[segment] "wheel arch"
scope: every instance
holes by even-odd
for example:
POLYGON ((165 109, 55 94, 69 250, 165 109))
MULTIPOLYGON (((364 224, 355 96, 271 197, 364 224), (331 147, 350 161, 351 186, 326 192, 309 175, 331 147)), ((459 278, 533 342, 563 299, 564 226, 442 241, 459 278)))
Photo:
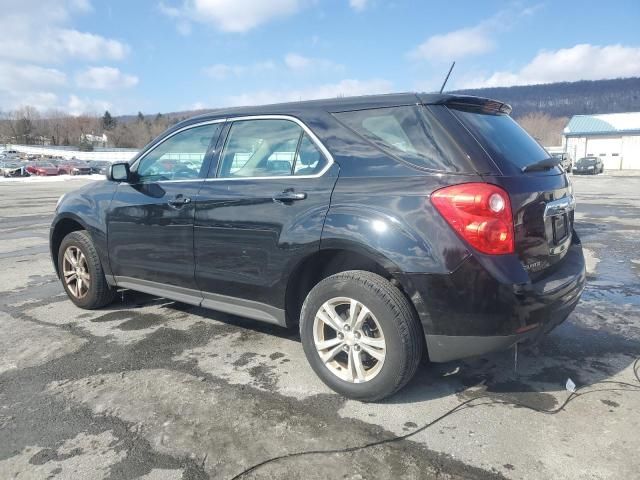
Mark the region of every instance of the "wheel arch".
POLYGON ((288 325, 298 324, 300 311, 304 300, 313 287, 325 278, 334 274, 351 270, 362 270, 377 274, 388 280, 402 292, 408 300, 417 316, 413 303, 409 294, 405 289, 396 274, 400 270, 390 259, 359 244, 351 242, 344 242, 339 245, 334 245, 330 248, 323 248, 301 260, 292 271, 288 279, 285 295, 285 311, 288 325))
POLYGON ((72 214, 63 214, 56 219, 50 230, 50 246, 51 256, 57 277, 60 277, 58 257, 60 246, 64 238, 71 232, 83 230, 89 232, 89 229, 86 224, 78 217, 72 214))

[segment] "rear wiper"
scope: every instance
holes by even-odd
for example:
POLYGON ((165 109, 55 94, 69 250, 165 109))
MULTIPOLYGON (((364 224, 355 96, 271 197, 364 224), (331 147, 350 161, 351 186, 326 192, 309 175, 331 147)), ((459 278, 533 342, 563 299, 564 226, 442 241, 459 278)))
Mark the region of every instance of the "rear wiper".
POLYGON ((528 165, 522 168, 522 171, 525 172, 538 171, 551 169, 551 168, 555 167, 561 163, 561 160, 553 157, 549 157, 544 159, 528 165))

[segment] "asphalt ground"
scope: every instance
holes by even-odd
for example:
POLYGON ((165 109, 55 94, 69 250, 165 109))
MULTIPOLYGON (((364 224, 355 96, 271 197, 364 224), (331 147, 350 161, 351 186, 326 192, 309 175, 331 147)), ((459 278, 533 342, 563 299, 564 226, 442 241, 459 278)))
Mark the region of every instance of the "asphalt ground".
POLYGON ((316 378, 305 360, 297 332, 133 292, 124 292, 115 304, 97 311, 82 311, 68 301, 51 265, 48 250, 48 230, 58 196, 89 180, 78 179, 61 182, 0 182, 0 479, 104 479, 229 479, 250 466, 269 458, 301 451, 352 447, 411 433, 469 399, 482 397, 410 438, 349 452, 298 456, 275 461, 247 474, 244 478, 366 479, 461 478, 565 479, 640 478, 640 391, 607 381, 636 382, 631 367, 640 350, 640 177, 573 177, 577 199, 576 228, 582 240, 588 263, 588 284, 576 311, 538 346, 520 349, 516 371, 513 350, 473 360, 423 366, 411 383, 397 395, 382 403, 368 404, 347 400, 331 392, 316 378), (555 415, 532 410, 558 410, 570 394, 564 387, 569 377, 586 395, 578 396, 555 415))

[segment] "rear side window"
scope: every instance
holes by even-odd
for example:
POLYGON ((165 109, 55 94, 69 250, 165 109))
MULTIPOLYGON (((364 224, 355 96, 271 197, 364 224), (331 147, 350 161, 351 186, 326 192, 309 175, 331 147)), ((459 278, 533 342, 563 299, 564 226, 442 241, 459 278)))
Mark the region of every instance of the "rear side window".
POLYGON ((465 110, 453 109, 451 110, 470 131, 495 162, 508 161, 519 169, 550 157, 546 150, 509 116, 504 114, 497 114, 485 113, 475 110, 465 110))
POLYGON ((422 168, 440 171, 459 171, 464 170, 456 159, 461 153, 441 125, 427 114, 425 107, 419 106, 401 106, 336 113, 335 117, 358 134, 371 142, 384 151, 400 159, 422 168))

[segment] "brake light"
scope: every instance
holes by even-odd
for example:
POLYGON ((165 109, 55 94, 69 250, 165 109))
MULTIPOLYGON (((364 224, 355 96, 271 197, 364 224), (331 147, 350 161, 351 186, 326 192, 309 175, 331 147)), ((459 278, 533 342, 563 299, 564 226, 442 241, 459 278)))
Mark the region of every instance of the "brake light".
POLYGON ((446 187, 436 191, 431 196, 431 202, 452 228, 473 247, 482 253, 489 254, 509 254, 514 252, 514 232, 512 212, 507 192, 495 185, 484 183, 467 183, 446 187))

